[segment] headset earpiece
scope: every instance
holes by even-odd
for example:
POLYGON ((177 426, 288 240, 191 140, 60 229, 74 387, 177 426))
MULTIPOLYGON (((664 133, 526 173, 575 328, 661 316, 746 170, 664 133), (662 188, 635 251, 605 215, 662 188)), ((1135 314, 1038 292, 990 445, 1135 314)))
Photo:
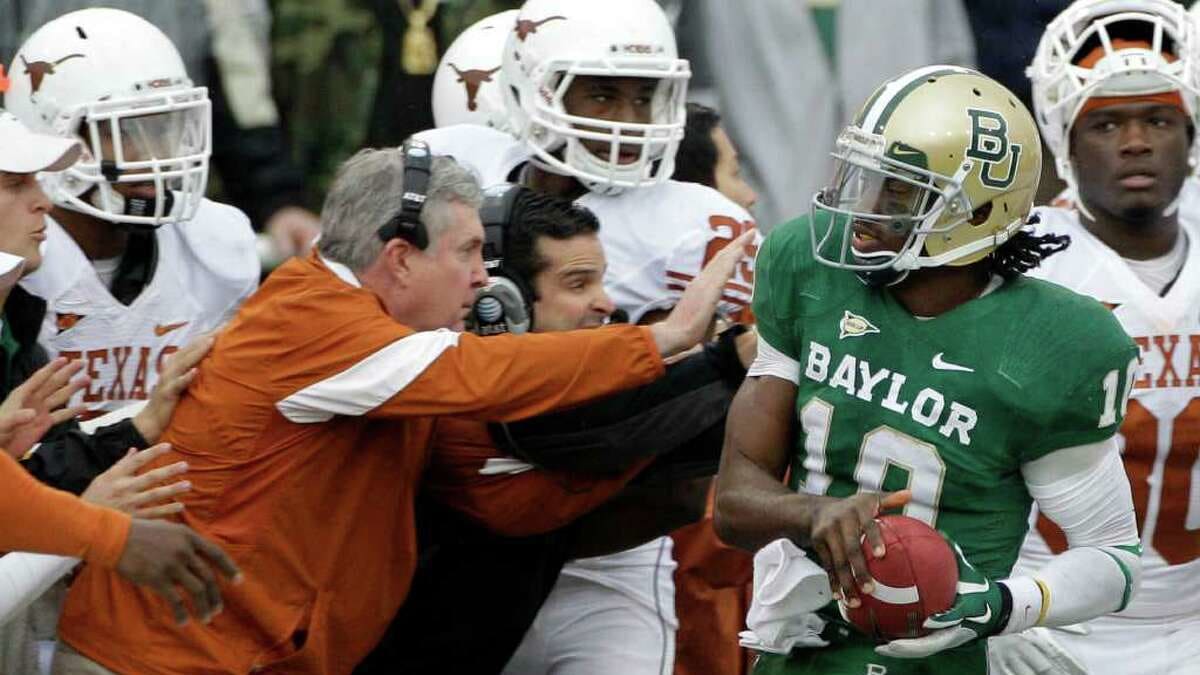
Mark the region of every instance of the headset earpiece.
POLYGON ((426 199, 431 176, 432 157, 428 144, 410 137, 403 145, 404 165, 403 188, 400 211, 378 230, 379 237, 386 242, 396 238, 402 238, 422 250, 428 247, 429 239, 427 230, 420 218, 426 199))

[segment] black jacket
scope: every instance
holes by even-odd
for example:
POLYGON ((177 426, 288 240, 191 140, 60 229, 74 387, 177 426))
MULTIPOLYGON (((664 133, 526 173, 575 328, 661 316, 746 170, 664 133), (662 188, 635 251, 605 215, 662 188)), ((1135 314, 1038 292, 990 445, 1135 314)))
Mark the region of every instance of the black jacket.
MULTIPOLYGON (((390 674, 425 675, 445 672, 447 660, 452 658, 457 675, 494 675, 500 673, 528 630, 575 546, 576 528, 572 525, 546 534, 517 538, 500 537, 443 505, 423 497, 417 501, 419 562, 408 597, 376 650, 355 670, 356 675, 390 674)), ((492 428, 498 448, 544 467, 605 473, 619 471, 646 456, 656 459, 638 478, 657 481, 715 474, 719 462, 725 415, 746 371, 737 358, 734 329, 700 353, 669 366, 665 375, 651 384, 585 406, 492 428)))
MULTIPOLYGON (((130 447, 143 448, 148 445, 129 419, 100 429, 90 435, 80 430, 78 422, 72 420, 53 427, 43 438, 36 451, 21 463, 28 472, 40 481, 56 488, 80 494, 96 476, 108 469, 125 454, 130 447)), ((10 392, 48 362, 48 355, 36 341, 47 308, 44 301, 16 286, 3 306, 3 319, 19 346, 11 359, 0 358, 0 397, 7 397, 10 392)))

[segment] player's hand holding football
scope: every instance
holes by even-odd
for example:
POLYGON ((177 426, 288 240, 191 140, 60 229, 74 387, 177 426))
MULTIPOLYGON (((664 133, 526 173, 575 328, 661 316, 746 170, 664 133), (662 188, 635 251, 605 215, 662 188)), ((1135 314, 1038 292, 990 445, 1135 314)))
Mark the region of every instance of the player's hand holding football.
POLYGON ((215 339, 214 335, 205 335, 192 341, 166 359, 163 369, 146 405, 133 419, 133 424, 146 442, 150 444, 156 443, 168 424, 183 393, 191 383, 197 373, 196 366, 206 356, 213 346, 215 339))
POLYGON ((912 495, 907 489, 892 493, 862 493, 848 498, 814 497, 810 533, 811 546, 817 553, 825 570, 829 573, 830 585, 835 598, 841 598, 851 607, 858 607, 857 588, 869 593, 873 591, 873 583, 862 551, 861 540, 864 535, 876 556, 884 556, 885 550, 882 536, 875 519, 882 510, 901 507, 910 501, 912 495))
POLYGON ((942 651, 960 646, 976 639, 985 638, 1000 631, 1007 617, 1003 616, 1003 592, 999 584, 987 578, 967 561, 960 547, 942 532, 954 551, 957 559, 959 577, 954 605, 945 612, 931 616, 924 622, 924 627, 935 631, 921 638, 894 640, 875 649, 882 655, 900 658, 924 658, 942 651))

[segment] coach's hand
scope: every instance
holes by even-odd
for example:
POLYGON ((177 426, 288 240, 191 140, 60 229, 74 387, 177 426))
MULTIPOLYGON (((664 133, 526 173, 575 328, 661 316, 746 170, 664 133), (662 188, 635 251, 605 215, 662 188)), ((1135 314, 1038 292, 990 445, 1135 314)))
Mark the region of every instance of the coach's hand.
POLYGON ((861 542, 864 535, 876 558, 885 554, 884 542, 875 519, 882 510, 901 507, 911 500, 911 492, 903 490, 887 494, 875 493, 863 493, 847 498, 813 497, 810 531, 811 544, 829 575, 830 585, 835 598, 841 599, 850 607, 859 607, 858 588, 867 593, 873 592, 873 582, 862 549, 861 542))
POLYGON ((732 277, 737 266, 751 250, 757 230, 750 230, 732 241, 719 252, 690 284, 666 319, 650 326, 661 355, 669 356, 690 348, 704 339, 711 325, 726 284, 732 277))
POLYGON ((75 377, 83 367, 82 361, 69 361, 61 356, 39 369, 19 386, 13 389, 0 406, 0 447, 15 459, 21 459, 36 445, 51 427, 76 417, 87 409, 82 406, 69 407, 70 398, 91 382, 86 376, 75 377))
POLYGON ((223 608, 216 572, 235 583, 241 583, 241 572, 226 553, 185 526, 168 522, 134 519, 123 553, 116 569, 124 577, 133 583, 147 587, 163 597, 170 605, 177 623, 183 625, 188 621, 188 609, 180 592, 181 587, 190 598, 191 613, 206 623, 223 608))
POLYGON ((132 420, 135 427, 148 444, 156 443, 168 424, 181 397, 196 376, 198 364, 210 351, 215 341, 214 335, 205 335, 195 339, 167 358, 147 404, 132 420))
POLYGON ((128 513, 136 518, 160 518, 179 513, 185 510, 183 504, 171 500, 190 490, 191 486, 188 481, 173 481, 188 470, 186 462, 177 462, 137 475, 142 468, 169 452, 172 446, 163 443, 139 452, 131 449, 127 455, 92 481, 80 497, 85 501, 128 513))

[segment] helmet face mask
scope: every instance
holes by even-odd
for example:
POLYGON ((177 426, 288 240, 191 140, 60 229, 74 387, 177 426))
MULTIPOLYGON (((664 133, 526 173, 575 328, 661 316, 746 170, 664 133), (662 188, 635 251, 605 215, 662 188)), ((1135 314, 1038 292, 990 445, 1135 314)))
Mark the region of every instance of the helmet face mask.
POLYGON ((814 237, 814 254, 826 265, 860 272, 877 272, 890 269, 905 273, 919 267, 918 254, 928 237, 949 232, 971 216, 970 208, 963 198, 961 183, 893 158, 876 149, 882 138, 869 145, 852 142, 845 132, 838 143, 833 180, 830 187, 814 196, 811 207, 811 221, 817 223, 819 213, 827 216, 825 228, 814 237), (948 219, 942 217, 948 207, 958 217, 948 219))
POLYGON ((834 175, 829 187, 814 196, 810 209, 814 257, 825 265, 855 271, 871 285, 896 283, 912 270, 938 266, 964 266, 981 260, 1020 229, 1030 208, 1040 172, 1040 146, 1032 117, 1005 88, 978 73, 957 67, 933 66, 908 73, 882 86, 836 142, 834 175))
POLYGON ((504 98, 516 134, 531 148, 535 164, 549 172, 576 177, 589 189, 606 194, 663 182, 673 174, 675 154, 684 132, 686 117, 685 107, 690 70, 687 61, 677 58, 674 35, 660 7, 651 0, 616 0, 612 3, 571 3, 558 0, 529 0, 523 7, 504 51, 504 98), (571 114, 566 103, 567 94, 584 78, 651 79, 655 84, 647 122, 617 121, 571 114))
POLYGON ((156 225, 175 220, 187 220, 194 216, 207 183, 208 160, 211 150, 211 124, 210 103, 204 91, 165 94, 161 100, 108 101, 86 106, 80 131, 87 149, 80 161, 57 178, 64 189, 61 197, 69 208, 100 218, 133 225, 156 225), (117 185, 148 185, 154 188, 155 198, 133 204, 122 194, 117 185))
POLYGON ((620 188, 634 188, 664 179, 673 173, 674 159, 686 120, 677 114, 686 104, 686 78, 655 78, 653 73, 631 68, 614 75, 609 69, 571 67, 560 71, 549 102, 537 101, 538 113, 535 135, 566 139, 561 153, 546 151, 540 158, 558 170, 576 173, 584 180, 620 188), (654 83, 654 93, 651 99, 650 118, 647 122, 615 121, 570 113, 565 100, 572 87, 583 85, 586 78, 605 77, 644 80, 654 83), (622 153, 637 152, 634 161, 623 161, 622 153))
POLYGON ((22 46, 15 60, 31 65, 25 71, 36 75, 13 77, 4 105, 30 127, 66 138, 79 138, 86 148, 76 164, 59 174, 45 174, 40 178, 48 195, 59 206, 114 223, 150 227, 192 219, 206 190, 211 149, 211 105, 205 88, 192 86, 176 48, 160 30, 134 14, 118 10, 95 8, 69 13, 42 26, 22 46), (134 185, 147 186, 139 191, 122 187, 134 185))

